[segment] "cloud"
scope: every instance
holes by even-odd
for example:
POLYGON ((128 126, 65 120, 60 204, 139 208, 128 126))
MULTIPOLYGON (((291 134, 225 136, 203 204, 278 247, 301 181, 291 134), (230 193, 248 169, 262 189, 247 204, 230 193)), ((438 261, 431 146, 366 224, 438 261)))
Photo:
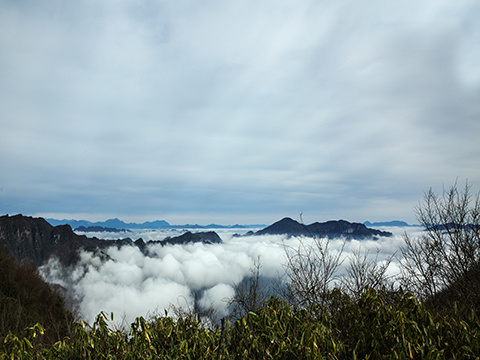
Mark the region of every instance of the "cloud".
POLYGON ((213 308, 217 313, 218 319, 229 315, 228 304, 230 299, 232 299, 235 294, 235 291, 232 285, 228 284, 221 283, 204 291, 200 299, 199 304, 203 309, 208 309, 213 308))
POLYGON ((393 2, 372 1, 360 5, 348 0, 335 3, 245 2, 241 4, 209 3, 137 3, 132 1, 92 3, 83 0, 70 4, 2 2, 0 15, 0 55, 1 152, 1 199, 7 212, 89 214, 146 217, 161 215, 169 220, 188 218, 207 223, 221 217, 227 222, 274 221, 277 216, 307 211, 326 220, 336 213, 353 221, 378 220, 393 207, 399 210, 397 217, 412 221, 412 210, 424 190, 467 177, 474 184, 480 181, 480 173, 469 159, 478 158, 479 72, 477 49, 479 8, 474 1, 404 2, 400 6, 393 2))
MULTIPOLYGON (((118 322, 125 321, 128 325, 138 316, 147 316, 155 313, 164 314, 164 309, 171 310, 172 305, 188 311, 194 309, 196 296, 200 308, 205 310, 211 307, 217 312, 219 318, 228 314, 228 300, 234 293, 234 287, 250 274, 255 263, 260 262, 260 274, 264 279, 277 280, 284 273, 285 251, 297 249, 301 242, 308 244, 311 239, 292 238, 288 239, 282 236, 233 237, 231 232, 226 232, 221 235, 225 243, 209 245, 199 243, 183 245, 148 245, 147 253, 143 253, 136 247, 125 246, 120 248, 112 247, 101 253, 82 252, 79 264, 74 268, 65 269, 54 258, 40 268, 40 272, 48 282, 60 284, 67 289, 71 297, 77 302, 81 317, 91 323, 100 312, 113 313, 118 322)), ((347 241, 342 256, 343 263, 339 270, 339 275, 344 274, 350 258, 355 251, 368 252, 369 258, 374 259, 378 252, 377 262, 381 262, 399 250, 403 243, 401 233, 404 229, 399 229, 393 238, 381 238, 377 240, 347 241)), ((330 240, 330 251, 339 251, 343 245, 343 239, 330 240)), ((398 274, 398 262, 395 258, 389 268, 389 275, 398 274)), ((160 238, 161 232, 155 232, 160 238)))

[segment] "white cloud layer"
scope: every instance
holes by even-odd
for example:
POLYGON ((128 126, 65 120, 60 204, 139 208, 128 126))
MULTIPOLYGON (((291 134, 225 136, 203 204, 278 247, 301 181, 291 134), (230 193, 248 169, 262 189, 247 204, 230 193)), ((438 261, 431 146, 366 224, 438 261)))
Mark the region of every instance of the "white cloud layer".
MULTIPOLYGON (((64 286, 78 303, 80 315, 87 321, 91 323, 100 312, 113 313, 118 322, 124 320, 128 325, 138 316, 146 316, 156 313, 164 314, 164 309, 171 309, 171 305, 188 310, 194 309, 195 294, 198 294, 198 304, 202 309, 214 308, 220 318, 228 314, 227 301, 234 293, 234 286, 251 273, 252 266, 259 260, 261 265, 260 272, 264 279, 278 279, 284 270, 286 248, 297 249, 300 241, 310 241, 297 238, 286 239, 280 236, 231 237, 232 233, 223 233, 224 243, 209 245, 199 243, 184 245, 152 245, 148 247, 148 256, 135 247, 109 248, 106 252, 107 257, 83 252, 78 266, 73 269, 66 269, 53 259, 46 265, 40 268, 41 273, 47 281, 64 286)), ((350 241, 346 243, 343 254, 344 261, 337 275, 344 274, 350 258, 355 251, 368 252, 372 260, 378 252, 377 262, 381 262, 399 250, 403 243, 401 234, 404 229, 399 229, 394 237, 375 240, 350 241)), ((329 241, 331 252, 339 251, 343 243, 341 239, 329 241)), ((391 276, 398 274, 398 260, 394 260, 388 270, 391 276)))
POLYGON ((480 111, 480 7, 477 1, 370 1, 359 3, 350 0, 324 1, 163 2, 110 1, 94 2, 81 0, 73 2, 43 1, 1 1, 0 6, 0 200, 1 212, 35 214, 89 214, 93 217, 163 218, 172 222, 268 223, 304 211, 313 221, 344 217, 352 221, 402 219, 413 222, 413 207, 429 187, 439 188, 467 178, 477 186, 480 182, 480 169, 474 159, 479 159, 480 111))

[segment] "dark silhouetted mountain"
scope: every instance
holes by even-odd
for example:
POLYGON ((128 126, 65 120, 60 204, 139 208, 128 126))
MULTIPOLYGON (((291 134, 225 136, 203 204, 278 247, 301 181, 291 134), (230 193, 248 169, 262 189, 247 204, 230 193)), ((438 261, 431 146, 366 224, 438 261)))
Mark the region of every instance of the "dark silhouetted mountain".
POLYGON ((372 223, 368 221, 365 221, 363 224, 368 227, 407 227, 420 226, 418 225, 411 225, 403 221, 395 220, 396 221, 380 222, 374 222, 372 223))
POLYGON ((240 234, 236 233, 232 235, 235 238, 241 237, 254 236, 255 234, 256 233, 251 230, 243 234, 240 234))
POLYGON ((207 232, 199 232, 195 233, 187 232, 182 235, 174 237, 168 237, 159 243, 166 244, 185 244, 195 242, 201 242, 207 244, 223 243, 221 239, 217 233, 213 231, 207 232))
MULTIPOLYGON (((63 265, 70 265, 76 263, 79 259, 78 250, 98 251, 111 246, 136 246, 143 250, 146 245, 142 239, 135 241, 129 238, 117 240, 102 240, 95 237, 91 238, 74 233, 70 225, 53 226, 42 218, 36 218, 20 215, 10 216, 0 216, 0 245, 3 244, 15 258, 21 261, 28 260, 39 266, 45 263, 52 256, 56 256, 63 265)), ((166 239, 157 242, 167 244, 185 244, 191 242, 200 242, 208 244, 221 243, 221 239, 217 233, 213 232, 186 233, 180 236, 166 239)))
POLYGON ((292 236, 299 236, 304 235, 306 236, 310 234, 306 226, 290 218, 287 217, 263 229, 256 232, 255 235, 277 235, 286 234, 292 236))
POLYGON ((143 239, 141 238, 137 239, 134 243, 135 245, 143 251, 143 249, 144 249, 146 245, 143 239))
POLYGON ((358 223, 351 223, 347 221, 343 220, 339 220, 335 221, 329 221, 322 223, 317 222, 312 224, 308 226, 309 231, 318 236, 322 236, 322 234, 326 234, 326 236, 330 238, 341 237, 345 237, 349 239, 356 238, 354 239, 368 238, 372 238, 378 236, 383 236, 388 237, 393 235, 392 233, 375 229, 367 228, 364 224, 358 223))
POLYGON ((74 263, 78 260, 77 250, 81 249, 94 249, 98 247, 104 247, 106 242, 96 238, 90 238, 75 234, 69 225, 63 225, 54 227, 42 218, 33 218, 20 215, 10 216, 0 216, 0 244, 4 244, 13 256, 19 260, 29 260, 39 266, 48 260, 52 255, 58 257, 61 262, 66 265, 74 263))
POLYGON ((363 224, 359 223, 353 223, 343 220, 329 221, 322 223, 317 222, 307 225, 302 224, 290 218, 285 218, 255 233, 257 235, 277 235, 300 236, 316 236, 332 238, 344 237, 348 239, 355 239, 374 238, 378 236, 392 236, 392 233, 368 228, 363 224))
POLYGON ((81 226, 77 228, 73 231, 84 232, 111 232, 115 233, 120 232, 131 232, 131 230, 125 229, 110 228, 106 227, 96 226, 92 226, 84 227, 86 226, 81 226))

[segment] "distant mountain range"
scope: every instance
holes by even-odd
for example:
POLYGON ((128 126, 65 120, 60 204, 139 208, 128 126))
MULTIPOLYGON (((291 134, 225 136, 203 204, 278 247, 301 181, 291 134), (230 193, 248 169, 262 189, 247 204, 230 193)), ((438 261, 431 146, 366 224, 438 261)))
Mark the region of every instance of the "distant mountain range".
POLYGON ((372 223, 366 220, 363 224, 368 227, 417 227, 421 225, 411 225, 403 221, 395 220, 396 221, 380 222, 374 222, 372 223))
MULTIPOLYGON (((104 221, 92 222, 85 220, 64 219, 60 220, 51 218, 46 218, 45 220, 54 226, 63 225, 70 225, 75 231, 88 232, 118 232, 139 229, 228 229, 259 228, 265 228, 266 224, 260 224, 242 225, 238 224, 232 225, 223 225, 215 224, 201 225, 195 224, 173 225, 164 220, 149 221, 141 223, 135 223, 133 222, 127 223, 117 218, 111 219, 104 221)), ((374 222, 366 221, 362 224, 368 227, 407 227, 420 226, 418 225, 411 225, 404 221, 394 220, 395 221, 381 222, 374 222)))
MULTIPOLYGON (((66 219, 60 220, 49 218, 44 219, 53 226, 64 225, 70 225, 73 229, 97 227, 123 230, 128 229, 132 230, 133 229, 225 229, 240 228, 238 229, 247 228, 261 228, 266 226, 264 224, 244 225, 234 224, 236 225, 220 225, 216 224, 202 225, 195 224, 175 225, 170 225, 167 221, 163 220, 150 221, 141 223, 127 223, 117 218, 99 222, 92 222, 85 220, 68 220, 66 219)), ((84 231, 83 229, 78 231, 84 231)))
POLYGON ((82 227, 86 228, 93 227, 97 227, 119 229, 150 229, 169 228, 171 225, 167 222, 163 220, 158 220, 151 222, 145 222, 141 224, 133 223, 126 223, 123 221, 116 218, 100 222, 92 222, 85 220, 68 220, 66 219, 60 220, 48 218, 44 219, 53 226, 64 225, 69 225, 74 229, 82 227))
POLYGON ((132 232, 131 230, 127 229, 121 229, 113 228, 98 226, 92 226, 84 227, 86 226, 81 226, 79 227, 74 229, 74 231, 83 232, 87 233, 88 232, 109 232, 113 233, 126 232, 132 232))

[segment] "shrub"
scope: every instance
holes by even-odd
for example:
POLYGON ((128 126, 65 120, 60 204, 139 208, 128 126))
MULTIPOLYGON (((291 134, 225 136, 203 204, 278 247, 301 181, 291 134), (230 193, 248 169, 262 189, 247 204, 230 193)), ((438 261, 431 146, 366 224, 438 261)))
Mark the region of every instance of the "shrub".
POLYGON ((22 264, 16 261, 4 247, 0 247, 0 347, 5 337, 10 333, 16 336, 21 336, 25 328, 33 326, 37 323, 41 323, 45 329, 44 334, 35 340, 51 344, 70 334, 74 326, 74 315, 65 309, 63 299, 60 294, 56 292, 43 280, 34 264, 22 264))
POLYGON ((283 300, 271 298, 256 312, 250 312, 231 325, 203 327, 199 315, 176 319, 166 316, 157 317, 149 321, 139 317, 132 325, 129 333, 123 333, 110 327, 108 318, 102 312, 92 326, 82 322, 78 323, 74 336, 57 342, 53 346, 33 347, 33 341, 44 331, 40 325, 30 327, 22 338, 9 334, 0 353, 0 359, 154 359, 377 359, 480 359, 480 323, 474 311, 461 320, 454 312, 450 315, 436 319, 428 308, 411 294, 396 293, 366 289, 359 298, 352 297, 337 289, 325 296, 326 306, 316 304, 304 309, 293 308, 283 300))

